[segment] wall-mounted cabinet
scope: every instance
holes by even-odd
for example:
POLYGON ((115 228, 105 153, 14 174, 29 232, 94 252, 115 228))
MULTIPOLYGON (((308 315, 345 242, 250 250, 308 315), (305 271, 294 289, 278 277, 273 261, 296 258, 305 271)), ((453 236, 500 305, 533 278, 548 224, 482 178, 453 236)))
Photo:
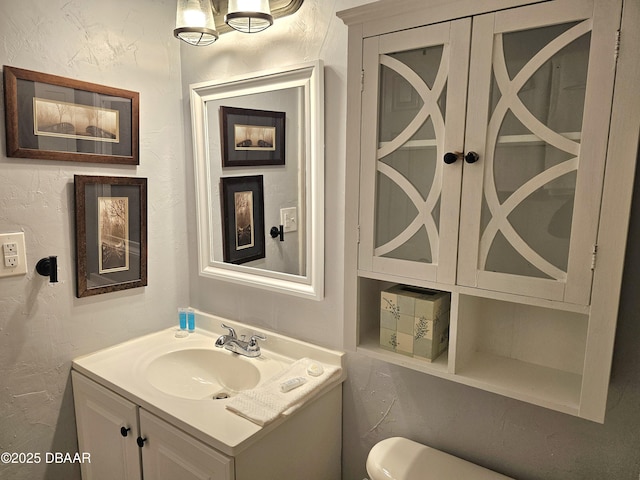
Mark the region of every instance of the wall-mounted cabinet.
POLYGON ((592 420, 603 421, 606 399, 638 137, 638 121, 627 123, 634 114, 629 102, 629 73, 638 69, 638 61, 619 44, 638 9, 620 0, 497 1, 471 2, 393 2, 385 0, 339 13, 349 27, 348 138, 359 140, 347 144, 347 212, 346 252, 346 340, 360 352, 449 379, 592 420), (380 348, 380 292, 396 282, 451 292, 449 351, 431 364, 380 348))

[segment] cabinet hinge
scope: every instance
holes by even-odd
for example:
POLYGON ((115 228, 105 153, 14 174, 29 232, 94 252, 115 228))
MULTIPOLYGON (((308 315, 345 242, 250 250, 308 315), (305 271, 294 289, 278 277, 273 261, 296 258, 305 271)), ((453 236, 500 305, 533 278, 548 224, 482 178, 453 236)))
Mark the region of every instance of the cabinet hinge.
POLYGON ((591 271, 595 270, 596 264, 597 251, 598 247, 597 244, 594 244, 592 248, 591 271))
POLYGON ((359 224, 356 228, 356 236, 357 244, 361 243, 360 242, 360 227, 359 224))
POLYGON ((364 90, 364 77, 365 73, 363 68, 361 71, 360 84, 361 82, 361 92, 365 91, 364 90))
POLYGON ((621 41, 621 31, 617 30, 616 34, 616 38, 614 52, 614 58, 616 63, 617 63, 619 56, 621 41))

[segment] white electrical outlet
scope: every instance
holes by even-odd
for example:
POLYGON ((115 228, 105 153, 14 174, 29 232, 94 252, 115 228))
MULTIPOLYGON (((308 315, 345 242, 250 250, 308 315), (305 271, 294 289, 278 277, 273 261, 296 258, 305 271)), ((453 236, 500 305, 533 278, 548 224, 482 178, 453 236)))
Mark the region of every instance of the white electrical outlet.
POLYGON ((0 277, 20 275, 25 275, 27 271, 25 240, 23 231, 15 233, 0 234, 0 244, 2 247, 2 256, 3 260, 0 264, 0 277))
POLYGON ((3 244, 3 251, 5 256, 8 256, 17 255, 17 243, 15 242, 7 242, 3 244))
POLYGON ((295 231, 298 229, 297 221, 298 223, 297 212, 297 207, 290 207, 288 208, 281 208, 280 211, 281 220, 281 224, 285 233, 295 231))
POLYGON ((4 259, 5 267, 10 268, 14 268, 18 267, 19 261, 17 254, 16 256, 5 256, 4 259))

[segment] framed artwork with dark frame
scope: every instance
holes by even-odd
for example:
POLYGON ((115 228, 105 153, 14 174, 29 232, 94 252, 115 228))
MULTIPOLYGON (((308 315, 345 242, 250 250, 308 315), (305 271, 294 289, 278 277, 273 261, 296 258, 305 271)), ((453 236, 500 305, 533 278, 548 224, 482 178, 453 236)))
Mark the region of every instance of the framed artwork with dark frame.
POLYGON ((77 290, 76 294, 78 298, 138 287, 147 286, 147 178, 90 176, 74 175, 76 234, 77 290))
POLYGON ((8 66, 4 66, 4 96, 5 100, 7 156, 12 157, 52 160, 139 165, 139 93, 135 92, 8 66))
POLYGON ((285 112, 266 111, 222 106, 220 110, 221 117, 222 167, 274 165, 285 165, 285 112))
POLYGON ((226 177, 221 178, 221 190, 223 249, 223 261, 229 263, 240 264, 266 257, 265 256, 264 209, 263 175, 254 176, 226 177))

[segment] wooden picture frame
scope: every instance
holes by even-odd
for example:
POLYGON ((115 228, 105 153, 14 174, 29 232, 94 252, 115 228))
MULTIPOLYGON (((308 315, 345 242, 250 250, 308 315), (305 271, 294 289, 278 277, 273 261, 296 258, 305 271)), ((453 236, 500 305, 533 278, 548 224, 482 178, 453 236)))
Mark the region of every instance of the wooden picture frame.
POLYGON ((17 68, 4 65, 4 86, 7 157, 14 157, 50 160, 139 165, 139 94, 135 92, 17 68))
POLYGON ((78 298, 138 287, 147 286, 147 178, 90 176, 74 175, 76 229, 77 289, 76 295, 78 298))
POLYGON ((223 252, 224 262, 240 264, 259 259, 265 258, 264 202, 263 181, 263 175, 253 175, 255 176, 227 177, 221 177, 221 194, 222 216, 223 252))
POLYGON ((274 165, 285 165, 285 112, 280 112, 221 106, 220 111, 221 119, 222 167, 274 165))

